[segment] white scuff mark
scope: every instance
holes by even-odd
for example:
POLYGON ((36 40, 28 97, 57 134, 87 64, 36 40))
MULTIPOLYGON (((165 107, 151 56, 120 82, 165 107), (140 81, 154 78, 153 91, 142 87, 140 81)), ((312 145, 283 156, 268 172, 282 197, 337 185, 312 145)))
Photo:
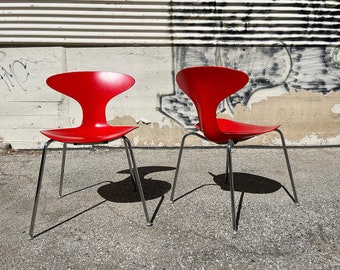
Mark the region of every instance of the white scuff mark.
POLYGON ((334 104, 332 108, 331 107, 331 111, 335 114, 340 114, 340 104, 334 104))
POLYGON ((112 147, 119 147, 123 146, 123 144, 122 140, 117 140, 109 142, 109 146, 112 147))
POLYGON ((159 124, 159 128, 167 127, 172 128, 176 127, 174 125, 174 124, 170 118, 162 117, 162 119, 158 122, 157 123, 159 124))
POLYGON ((137 124, 142 124, 150 126, 153 129, 156 124, 156 127, 162 129, 160 128, 166 127, 173 128, 177 126, 174 124, 173 120, 165 117, 160 118, 162 119, 154 120, 149 120, 145 118, 135 120, 137 124))
MULTIPOLYGON (((340 145, 340 135, 337 135, 336 137, 324 139, 318 137, 318 135, 314 133, 311 134, 304 137, 299 141, 292 141, 286 140, 286 145, 289 146, 325 146, 336 145, 340 145)), ((275 138, 271 140, 270 141, 270 142, 265 140, 263 141, 263 145, 270 145, 281 146, 282 144, 280 139, 279 138, 275 138)))
POLYGON ((142 124, 148 125, 152 123, 152 121, 151 120, 143 119, 139 119, 138 121, 137 119, 137 124, 144 123, 142 124))
POLYGON ((133 139, 133 143, 135 146, 138 145, 139 141, 139 136, 135 136, 133 139))
POLYGON ((251 105, 254 103, 259 103, 257 102, 265 101, 270 97, 275 97, 280 96, 284 94, 287 94, 287 90, 281 85, 271 88, 267 88, 261 89, 255 92, 250 98, 247 105, 251 110, 251 105))
POLYGON ((202 144, 202 146, 208 146, 206 147, 212 146, 216 146, 216 144, 215 143, 204 140, 201 140, 202 144))
POLYGON ((300 140, 297 144, 298 145, 302 146, 319 145, 327 145, 327 139, 322 139, 318 138, 318 136, 314 133, 306 136, 300 140))
POLYGON ((296 146, 325 146, 336 145, 340 145, 340 135, 337 135, 336 137, 324 139, 320 138, 315 134, 311 134, 306 136, 299 141, 297 142, 288 142, 287 145, 296 146))
POLYGON ((153 147, 157 146, 153 140, 149 141, 145 141, 144 144, 145 147, 153 147))

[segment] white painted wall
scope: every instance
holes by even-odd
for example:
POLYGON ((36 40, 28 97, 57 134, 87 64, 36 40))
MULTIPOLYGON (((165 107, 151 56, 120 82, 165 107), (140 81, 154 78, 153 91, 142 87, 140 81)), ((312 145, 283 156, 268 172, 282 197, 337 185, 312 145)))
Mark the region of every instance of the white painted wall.
POLYGON ((81 120, 81 112, 77 104, 48 88, 45 83, 47 77, 56 73, 78 70, 103 70, 127 73, 136 78, 136 84, 131 89, 112 101, 107 111, 109 121, 116 117, 139 124, 140 128, 133 141, 141 146, 177 146, 184 129, 176 121, 187 127, 196 121, 195 109, 183 102, 187 99, 174 86, 173 73, 182 68, 193 65, 220 65, 233 67, 246 71, 252 80, 228 106, 232 118, 261 123, 270 116, 276 121, 283 123, 283 129, 288 133, 288 144, 301 145, 340 144, 339 83, 340 52, 339 43, 339 1, 307 1, 303 0, 285 1, 237 1, 212 1, 162 0, 90 1, 13 1, 0 3, 0 131, 0 146, 9 143, 15 148, 40 148, 45 139, 38 131, 43 129, 78 125, 81 120), (183 117, 183 108, 192 112, 190 119, 183 117), (250 112, 244 108, 251 108, 250 112))
MULTIPOLYGON (((188 112, 188 106, 183 106, 185 101, 174 84, 173 74, 181 68, 193 65, 217 65, 216 53, 211 53, 209 48, 199 47, 180 49, 173 47, 142 47, 98 47, 94 48, 84 47, 30 47, 0 48, 0 146, 9 143, 15 149, 39 149, 47 139, 38 132, 42 129, 78 126, 81 121, 81 109, 77 103, 49 88, 45 83, 46 79, 53 74, 70 71, 92 70, 111 71, 130 74, 137 80, 134 86, 111 101, 107 109, 107 120, 120 124, 137 124, 141 127, 128 136, 135 145, 144 147, 153 146, 178 146, 185 129, 178 123, 188 112)), ((281 82, 279 92, 273 83, 269 84, 270 88, 258 92, 245 104, 236 104, 232 113, 226 109, 224 113, 226 117, 245 122, 270 125, 280 123, 286 136, 288 145, 340 145, 340 116, 339 112, 340 92, 336 90, 339 84, 338 69, 338 61, 325 56, 326 61, 321 62, 320 53, 310 53, 314 48, 301 50, 301 56, 298 61, 293 62, 289 77, 281 82), (315 81, 319 83, 308 90, 311 74, 315 81), (321 86, 329 90, 326 95, 320 92, 321 86), (327 74, 322 73, 323 67, 327 64, 328 70, 327 74), (309 68, 308 63, 312 64, 313 68, 309 68)), ((263 81, 261 70, 266 67, 268 72, 272 70, 273 63, 279 62, 278 67, 285 69, 286 64, 282 63, 283 57, 270 57, 263 53, 264 47, 254 48, 242 49, 246 57, 234 53, 232 48, 226 48, 227 52, 223 54, 222 65, 234 67, 232 57, 242 70, 246 70, 255 82, 259 79, 263 81)), ((266 138, 258 141, 247 141, 247 143, 278 144, 275 139, 266 138)), ((321 49, 315 51, 327 52, 336 56, 339 48, 321 49)), ((268 79, 277 78, 270 72, 268 79)), ((110 145, 121 145, 121 142, 114 142, 110 145)), ((60 147, 60 144, 52 144, 51 147, 60 147)), ((205 143, 195 141, 193 145, 205 143)), ((194 114, 194 107, 189 109, 194 114)), ((254 87, 251 83, 246 87, 254 87)))
POLYGON ((170 121, 157 111, 159 95, 173 92, 173 85, 171 72, 172 66, 171 48, 167 47, 91 48, 72 48, 53 47, 49 48, 6 48, 0 49, 0 141, 10 143, 14 149, 27 149, 41 147, 46 138, 39 133, 40 129, 45 129, 78 125, 81 120, 81 109, 77 103, 52 90, 45 84, 45 80, 51 75, 67 71, 86 70, 103 70, 131 74, 136 80, 136 84, 129 90, 116 98, 109 103, 107 114, 109 120, 115 117, 131 116, 135 119, 136 123, 140 121, 169 125, 170 121))

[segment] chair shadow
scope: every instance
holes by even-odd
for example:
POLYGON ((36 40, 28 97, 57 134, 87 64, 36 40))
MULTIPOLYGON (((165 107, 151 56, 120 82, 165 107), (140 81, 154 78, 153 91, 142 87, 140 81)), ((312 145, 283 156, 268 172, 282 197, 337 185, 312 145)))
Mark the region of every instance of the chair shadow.
MULTIPOLYGON (((271 193, 276 191, 283 186, 279 183, 271 179, 255 175, 243 173, 233 173, 234 181, 234 190, 245 193, 256 193, 260 194, 271 193)), ((213 178, 215 184, 204 184, 193 189, 177 197, 174 202, 204 187, 209 186, 218 185, 221 189, 226 191, 230 191, 230 186, 228 181, 226 181, 225 174, 215 175, 210 172, 209 173, 213 178)))
MULTIPOLYGON (((240 192, 241 192, 237 209, 236 216, 236 225, 238 229, 241 213, 242 205, 245 193, 260 194, 266 194, 273 193, 277 191, 282 188, 283 188, 290 198, 295 202, 294 198, 284 186, 280 183, 272 179, 267 178, 262 176, 245 173, 235 172, 237 173, 233 173, 234 183, 234 190, 240 192)), ((210 173, 213 177, 213 179, 217 185, 219 185, 222 190, 230 191, 230 181, 227 181, 225 174, 215 175, 210 173)))
MULTIPOLYGON (((149 178, 144 177, 151 173, 165 171, 174 170, 174 167, 162 166, 146 166, 144 167, 138 167, 138 170, 143 190, 144 196, 146 201, 155 199, 161 197, 154 211, 150 220, 153 223, 164 200, 164 195, 171 189, 171 185, 167 182, 160 180, 149 178)), ((106 185, 100 187, 97 191, 105 200, 113 202, 122 203, 140 202, 141 200, 139 193, 133 183, 133 179, 130 173, 130 169, 117 172, 123 174, 129 174, 129 176, 123 180, 118 182, 112 182, 106 185)))
MULTIPOLYGON (((110 182, 109 184, 99 187, 97 191, 100 195, 102 197, 108 201, 120 203, 140 202, 141 200, 138 191, 134 188, 132 176, 130 175, 130 170, 124 170, 117 173, 124 174, 129 174, 127 178, 118 182, 110 182)), ((151 173, 165 171, 174 170, 174 167, 160 166, 147 166, 145 167, 139 167, 138 170, 140 177, 143 189, 145 200, 152 200, 165 195, 171 188, 171 184, 165 181, 145 177, 151 173)))
MULTIPOLYGON (((245 173, 235 172, 233 173, 234 183, 234 191, 241 192, 237 208, 236 217, 236 224, 238 229, 241 213, 242 205, 245 193, 260 194, 266 194, 273 193, 277 191, 282 188, 292 200, 294 202, 296 202, 294 198, 286 188, 280 183, 272 179, 267 178, 262 176, 245 173)), ((205 184, 195 188, 176 198, 174 201, 178 200, 204 187, 214 185, 218 185, 222 190, 226 191, 230 191, 230 182, 226 180, 226 174, 215 175, 210 172, 209 173, 213 178, 215 184, 205 184)))
MULTIPOLYGON (((234 190, 240 192, 258 194, 266 194, 275 192, 283 186, 279 182, 262 176, 245 173, 236 172, 233 173, 234 181, 234 190)), ((215 183, 220 186, 221 190, 230 191, 230 182, 226 181, 225 174, 215 175, 208 173, 212 176, 215 183)))
POLYGON ((39 236, 48 232, 70 221, 95 208, 106 202, 106 200, 103 200, 84 210, 83 210, 76 214, 48 228, 39 232, 34 235, 34 239, 39 236))
MULTIPOLYGON (((295 204, 295 200, 293 196, 287 189, 287 188, 280 183, 272 179, 257 175, 250 174, 244 173, 236 172, 233 173, 234 181, 234 190, 240 192, 247 193, 260 194, 264 194, 273 193, 277 191, 282 188, 295 204)), ((222 190, 230 191, 230 186, 229 181, 226 181, 225 174, 215 175, 209 173, 213 178, 216 184, 220 186, 222 190)))
MULTIPOLYGON (((139 192, 135 190, 131 175, 124 180, 117 182, 113 182, 109 181, 101 182, 64 194, 61 198, 69 196, 105 183, 107 183, 96 190, 104 200, 99 202, 52 226, 35 234, 34 237, 35 238, 56 228, 101 205, 108 201, 121 203, 136 202, 141 201, 140 199, 139 192)), ((153 180, 152 178, 146 179, 145 176, 151 173, 165 171, 174 170, 174 167, 158 166, 149 166, 147 167, 139 167, 138 170, 140 175, 145 197, 146 200, 151 200, 160 197, 161 199, 151 219, 153 221, 164 199, 164 195, 172 188, 170 183, 160 180, 153 180)), ((130 170, 123 170, 116 173, 126 174, 130 174, 130 170)))

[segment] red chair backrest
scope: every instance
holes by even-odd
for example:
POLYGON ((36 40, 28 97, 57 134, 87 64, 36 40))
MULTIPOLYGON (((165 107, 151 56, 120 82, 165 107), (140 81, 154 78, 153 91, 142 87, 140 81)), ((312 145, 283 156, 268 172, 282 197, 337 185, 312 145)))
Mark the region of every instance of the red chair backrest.
POLYGON ((201 129, 206 137, 210 140, 218 143, 223 135, 219 129, 217 124, 216 113, 217 108, 221 101, 244 87, 248 82, 249 78, 247 74, 242 71, 225 67, 211 66, 200 66, 198 67, 192 67, 186 68, 178 72, 176 78, 177 83, 182 90, 188 95, 195 105, 197 111, 201 129))
POLYGON ((106 107, 108 102, 114 97, 127 90, 134 85, 135 79, 129 75, 111 72, 91 71, 81 71, 77 72, 70 72, 53 75, 46 80, 47 85, 48 85, 55 90, 68 96, 76 100, 81 106, 83 113, 83 117, 82 126, 95 127, 103 126, 107 125, 106 118, 106 107))

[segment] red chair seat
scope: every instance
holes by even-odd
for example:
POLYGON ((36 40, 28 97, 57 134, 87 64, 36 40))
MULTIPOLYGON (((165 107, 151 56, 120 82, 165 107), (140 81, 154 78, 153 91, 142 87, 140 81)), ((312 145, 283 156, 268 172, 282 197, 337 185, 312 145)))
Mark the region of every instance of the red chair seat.
POLYGON ((107 125, 105 126, 93 128, 91 127, 84 127, 82 126, 74 128, 64 128, 49 130, 42 130, 41 133, 49 138, 60 142, 76 144, 102 143, 114 140, 120 138, 138 127, 134 126, 111 126, 107 125))
MULTIPOLYGON (((217 123, 219 130, 223 133, 220 139, 213 142, 220 144, 226 144, 230 140, 234 141, 234 142, 246 140, 258 135, 267 133, 275 130, 281 126, 279 125, 269 126, 265 126, 249 124, 243 123, 222 118, 217 118, 217 123)), ((196 129, 197 129, 203 132, 199 123, 195 125, 196 129)))

